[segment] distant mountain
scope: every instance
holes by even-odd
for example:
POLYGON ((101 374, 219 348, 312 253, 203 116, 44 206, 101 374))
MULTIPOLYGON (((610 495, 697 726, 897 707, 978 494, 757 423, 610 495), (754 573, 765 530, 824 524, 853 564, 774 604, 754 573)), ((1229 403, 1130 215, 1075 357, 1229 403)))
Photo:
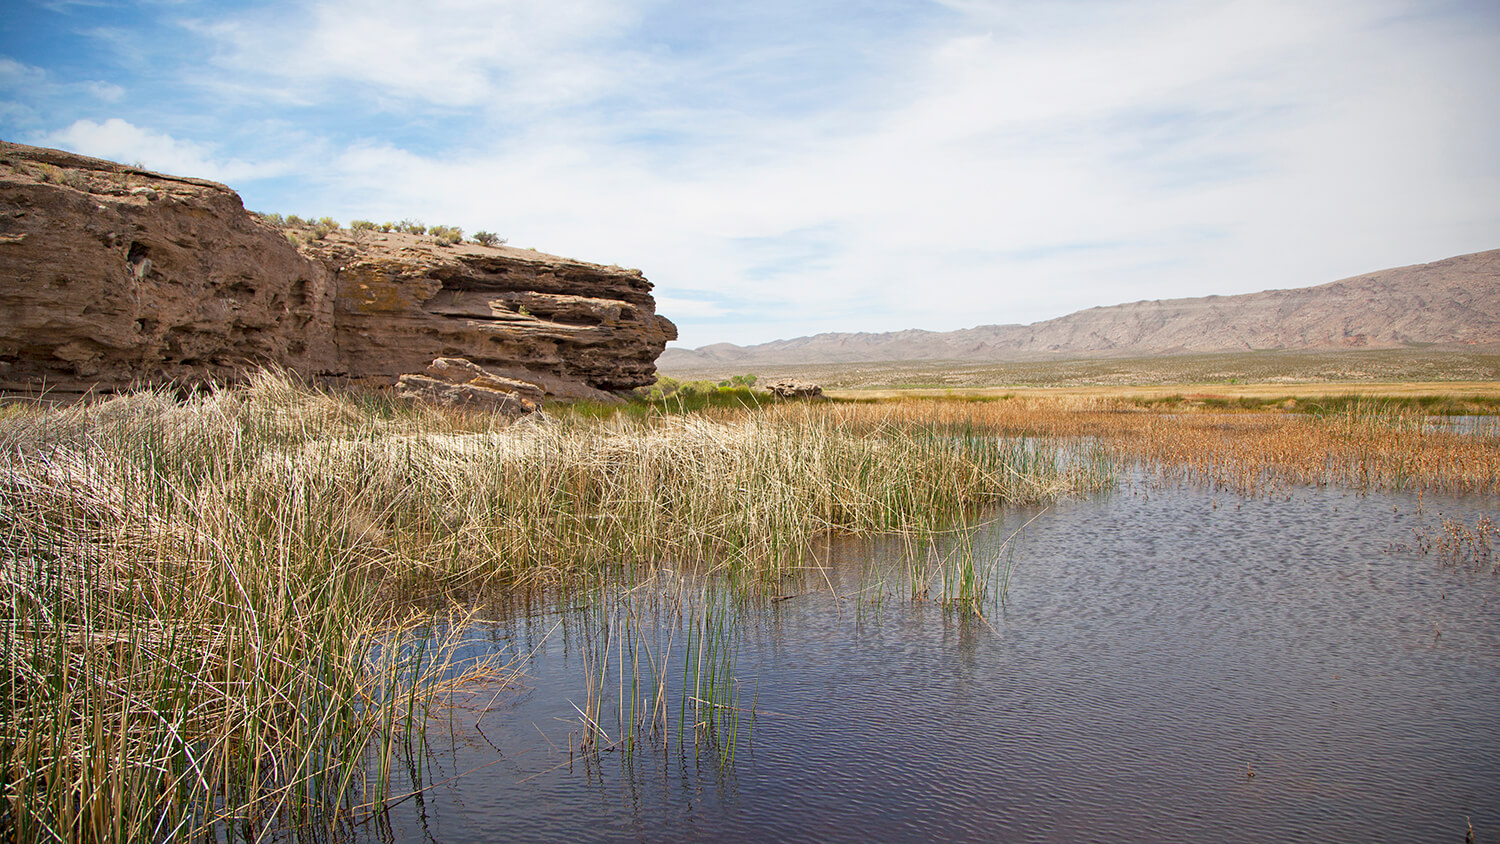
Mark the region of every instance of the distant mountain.
POLYGON ((1030 325, 989 325, 949 332, 910 330, 887 333, 829 333, 744 347, 725 343, 689 350, 668 348, 658 360, 659 369, 731 365, 771 366, 816 363, 941 360, 974 362, 1069 356, 1100 356, 1193 353, 1269 349, 1387 348, 1421 344, 1500 344, 1500 253, 1499 249, 1417 265, 1379 271, 1314 287, 1274 290, 1242 295, 1144 301, 1090 309, 1030 325))

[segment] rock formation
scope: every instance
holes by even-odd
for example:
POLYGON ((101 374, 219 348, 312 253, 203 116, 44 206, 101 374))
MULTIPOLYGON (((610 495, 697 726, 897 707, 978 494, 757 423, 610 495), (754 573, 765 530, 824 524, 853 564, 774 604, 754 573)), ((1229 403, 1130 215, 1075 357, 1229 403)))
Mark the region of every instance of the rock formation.
POLYGON ((440 358, 464 358, 492 376, 535 384, 557 397, 594 397, 655 382, 655 359, 676 332, 671 322, 656 314, 650 284, 639 271, 585 263, 520 249, 463 244, 449 246, 418 235, 340 231, 295 246, 283 231, 245 210, 238 195, 218 183, 170 176, 54 150, 0 143, 0 390, 116 390, 138 383, 233 381, 254 365, 278 364, 311 377, 391 386, 402 374, 421 373, 440 358))
POLYGON ((497 376, 465 359, 439 358, 422 374, 402 374, 397 381, 397 393, 403 397, 423 400, 443 405, 481 408, 509 415, 520 415, 535 411, 545 392, 535 383, 497 376))
POLYGON ((794 380, 781 380, 769 386, 769 391, 778 398, 785 399, 816 399, 824 397, 821 386, 794 380))

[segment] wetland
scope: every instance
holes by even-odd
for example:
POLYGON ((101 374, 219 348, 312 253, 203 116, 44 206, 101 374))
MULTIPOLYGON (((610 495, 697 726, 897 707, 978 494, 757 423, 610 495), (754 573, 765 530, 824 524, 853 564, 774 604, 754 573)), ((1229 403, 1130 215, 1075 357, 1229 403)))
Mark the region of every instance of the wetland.
POLYGON ((1101 397, 804 403, 697 410, 560 408, 520 423, 319 389, 267 372, 245 386, 186 398, 148 392, 65 408, 7 407, 0 421, 0 540, 5 619, 2 826, 12 839, 377 840, 576 839, 1393 840, 1499 836, 1500 589, 1495 555, 1500 456, 1493 425, 1433 423, 1417 410, 1352 400, 1326 412, 1160 407, 1101 397))

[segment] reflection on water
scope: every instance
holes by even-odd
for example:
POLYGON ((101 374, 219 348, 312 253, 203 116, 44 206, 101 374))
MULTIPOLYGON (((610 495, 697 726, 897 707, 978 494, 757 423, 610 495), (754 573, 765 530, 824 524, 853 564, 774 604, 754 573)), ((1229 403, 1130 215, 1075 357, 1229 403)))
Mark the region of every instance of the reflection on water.
POLYGON ((1430 431, 1458 433, 1479 436, 1500 437, 1500 416, 1484 415, 1464 415, 1466 416, 1428 417, 1424 422, 1424 428, 1430 431))
MULTIPOLYGON (((760 840, 1461 841, 1471 820, 1480 842, 1500 839, 1500 578, 1445 565, 1412 549, 1413 531, 1445 514, 1471 522, 1496 510, 1496 500, 1351 493, 1319 488, 1256 501, 1191 489, 1134 488, 1098 499, 1003 515, 977 541, 981 555, 1036 517, 1017 537, 1007 599, 980 619, 944 610, 936 601, 913 602, 899 572, 904 554, 900 542, 838 541, 825 550, 826 567, 782 585, 783 600, 741 606, 735 666, 740 706, 757 712, 730 765, 718 749, 647 741, 634 752, 572 753, 586 696, 583 672, 599 652, 573 625, 548 612, 523 613, 483 630, 495 646, 529 656, 524 688, 478 694, 445 725, 424 776, 428 783, 477 769, 393 810, 382 836, 400 840, 760 840)), ((658 617, 649 635, 672 626, 658 617)))

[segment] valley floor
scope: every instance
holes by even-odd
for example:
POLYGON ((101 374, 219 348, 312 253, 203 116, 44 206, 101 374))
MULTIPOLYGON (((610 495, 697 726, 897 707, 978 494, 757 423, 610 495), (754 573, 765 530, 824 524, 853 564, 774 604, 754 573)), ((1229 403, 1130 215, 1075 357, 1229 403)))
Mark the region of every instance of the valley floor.
POLYGON ((1023 390, 1076 390, 1084 394, 1121 396, 1211 393, 1218 396, 1284 397, 1376 393, 1407 396, 1456 394, 1493 398, 1500 389, 1500 349, 1488 347, 1318 351, 1269 350, 1228 353, 1040 360, 981 363, 946 361, 905 361, 761 365, 735 362, 693 369, 664 368, 662 374, 685 380, 717 380, 752 371, 763 385, 784 378, 814 382, 828 390, 852 391, 869 398, 877 391, 980 391, 983 396, 1023 390))

